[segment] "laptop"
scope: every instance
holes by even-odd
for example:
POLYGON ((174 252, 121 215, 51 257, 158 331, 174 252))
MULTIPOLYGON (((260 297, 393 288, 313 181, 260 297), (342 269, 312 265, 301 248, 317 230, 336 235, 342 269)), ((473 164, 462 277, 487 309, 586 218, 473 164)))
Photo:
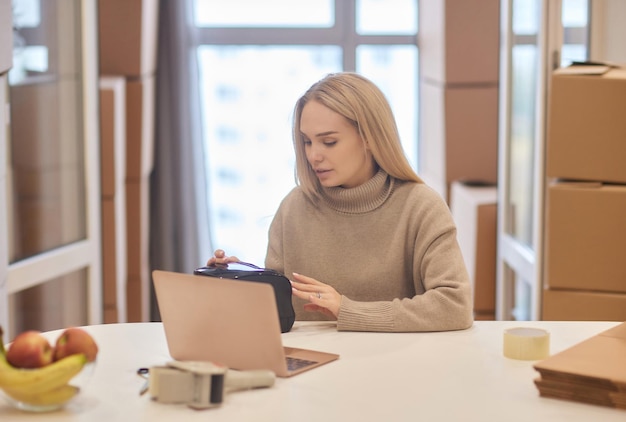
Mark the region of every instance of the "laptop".
POLYGON ((289 377, 320 366, 340 358, 338 354, 283 346, 275 295, 271 285, 257 282, 212 278, 197 275, 153 270, 153 282, 170 355, 176 360, 187 361, 210 361, 236 370, 270 369, 279 377, 289 377))

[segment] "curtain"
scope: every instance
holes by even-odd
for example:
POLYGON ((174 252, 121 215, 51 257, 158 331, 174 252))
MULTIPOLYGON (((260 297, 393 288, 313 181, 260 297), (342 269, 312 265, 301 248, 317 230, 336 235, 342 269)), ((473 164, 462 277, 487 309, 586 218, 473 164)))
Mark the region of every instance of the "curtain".
MULTIPOLYGON (((154 169, 151 176, 150 225, 150 267, 154 269, 191 273, 197 267, 203 265, 212 253, 209 231, 206 175, 204 149, 202 144, 198 81, 193 33, 188 26, 192 21, 189 13, 191 0, 172 1, 160 0, 159 16, 158 57, 156 83, 156 113, 154 169)), ((151 296, 151 319, 156 320, 160 319, 153 290, 151 296)))

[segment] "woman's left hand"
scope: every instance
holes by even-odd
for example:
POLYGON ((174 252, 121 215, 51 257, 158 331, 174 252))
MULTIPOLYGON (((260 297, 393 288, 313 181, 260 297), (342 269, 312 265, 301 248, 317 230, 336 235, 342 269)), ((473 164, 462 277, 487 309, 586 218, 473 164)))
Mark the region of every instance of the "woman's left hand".
POLYGON ((295 273, 293 273, 294 280, 291 281, 293 294, 300 298, 311 302, 304 305, 305 311, 311 311, 320 312, 328 316, 336 319, 338 317, 341 300, 341 295, 332 287, 313 278, 295 273))

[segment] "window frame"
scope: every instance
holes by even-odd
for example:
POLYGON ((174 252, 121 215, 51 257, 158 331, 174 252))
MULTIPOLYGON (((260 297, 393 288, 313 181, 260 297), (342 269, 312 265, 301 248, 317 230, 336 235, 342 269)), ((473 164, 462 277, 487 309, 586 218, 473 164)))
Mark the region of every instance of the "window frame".
MULTIPOLYGON (((283 46, 296 45, 333 45, 341 47, 343 52, 343 70, 348 71, 356 71, 356 53, 358 45, 415 45, 419 48, 417 35, 366 35, 358 34, 356 30, 356 6, 357 0, 335 0, 334 5, 335 22, 333 26, 326 28, 298 28, 280 27, 272 28, 262 27, 246 28, 248 27, 235 28, 231 26, 225 27, 199 27, 193 24, 191 26, 193 48, 203 45, 255 45, 259 46, 270 45, 279 45, 283 46)), ((193 4, 190 8, 190 22, 193 22, 193 4)))

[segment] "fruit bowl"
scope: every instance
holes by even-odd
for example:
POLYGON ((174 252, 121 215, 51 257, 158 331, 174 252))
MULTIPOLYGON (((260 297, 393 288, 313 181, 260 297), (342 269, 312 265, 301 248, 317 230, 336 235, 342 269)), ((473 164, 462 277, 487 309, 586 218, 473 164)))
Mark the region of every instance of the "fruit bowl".
MULTIPOLYGON (((0 388, 0 394, 6 402, 16 409, 31 412, 48 412, 57 410, 64 407, 76 399, 87 384, 93 373, 95 368, 95 362, 87 362, 79 371, 66 382, 60 381, 63 377, 67 378, 69 375, 56 374, 51 377, 59 380, 56 382, 48 382, 52 389, 48 389, 44 386, 40 387, 38 385, 33 388, 24 384, 24 388, 6 387, 0 388)), ((37 369, 18 369, 23 375, 21 376, 32 377, 33 371, 37 371, 37 369)))
POLYGON ((0 395, 14 407, 24 411, 45 412, 60 409, 78 396, 93 373, 98 349, 94 339, 83 329, 76 327, 66 328, 57 339, 53 346, 41 332, 32 330, 21 332, 6 349, 2 340, 2 327, 0 327, 0 395))

